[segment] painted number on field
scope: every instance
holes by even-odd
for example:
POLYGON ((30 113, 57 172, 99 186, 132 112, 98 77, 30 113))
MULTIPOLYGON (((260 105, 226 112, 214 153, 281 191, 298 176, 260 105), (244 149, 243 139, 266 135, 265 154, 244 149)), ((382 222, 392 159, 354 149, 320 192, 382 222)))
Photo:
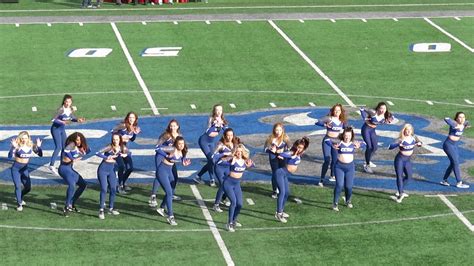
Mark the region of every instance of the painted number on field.
POLYGON ((183 47, 154 47, 152 48, 146 48, 141 54, 142 57, 167 57, 178 56, 178 54, 182 48, 183 47))
POLYGON ((413 44, 410 46, 410 50, 414 52, 450 52, 451 50, 451 44, 447 43, 416 43, 418 44, 413 44))
POLYGON ((112 52, 112 48, 80 48, 74 50, 69 53, 68 52, 68 57, 79 58, 102 58, 107 56, 112 52))

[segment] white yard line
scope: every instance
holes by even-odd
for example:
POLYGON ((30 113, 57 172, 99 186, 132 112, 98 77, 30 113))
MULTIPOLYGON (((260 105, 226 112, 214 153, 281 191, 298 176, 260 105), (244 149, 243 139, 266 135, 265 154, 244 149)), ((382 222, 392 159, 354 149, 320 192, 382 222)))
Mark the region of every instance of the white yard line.
POLYGON ((447 36, 449 37, 471 52, 474 52, 474 48, 473 48, 469 46, 465 43, 442 28, 438 25, 436 24, 428 18, 424 18, 424 20, 437 29, 447 36))
POLYGON ((316 106, 315 103, 311 102, 309 102, 309 104, 311 107, 315 107, 316 106))
POLYGON ((13 13, 18 12, 22 13, 43 12, 90 12, 113 11, 137 11, 152 10, 158 12, 173 12, 177 10, 222 10, 245 9, 290 9, 313 8, 349 8, 372 7, 416 7, 439 6, 472 6, 474 3, 428 3, 418 4, 370 4, 348 5, 298 5, 264 6, 238 6, 216 7, 183 7, 170 9, 166 8, 139 8, 141 9, 133 8, 103 8, 91 10, 85 9, 48 9, 26 10, 0 10, 0 13, 13 13))
POLYGON ((215 239, 223 255, 227 265, 235 265, 225 244, 216 226, 208 209, 205 204, 201 195, 199 191, 195 185, 190 185, 192 191, 195 197, 196 198, 204 216, 215 239))
POLYGON ((336 92, 346 101, 346 103, 352 107, 356 107, 356 106, 347 96, 319 67, 294 43, 272 20, 269 20, 270 25, 282 36, 299 55, 318 73, 336 92))
POLYGON ((441 195, 441 194, 437 196, 453 211, 453 212, 468 228, 471 232, 474 232, 474 227, 466 217, 449 201, 445 195, 441 195))
POLYGON ((465 102, 471 105, 473 105, 474 103, 468 99, 464 99, 465 102))
POLYGON ((159 113, 156 106, 154 101, 151 95, 134 62, 118 29, 115 24, 112 21, 111 25, 117 38, 130 66, 137 80, 145 95, 154 115, 159 115, 159 113))
POLYGON ((399 21, 397 18, 393 18, 394 21, 397 22, 399 21))
POLYGON ((272 108, 276 108, 277 106, 275 103, 271 102, 269 104, 272 108))

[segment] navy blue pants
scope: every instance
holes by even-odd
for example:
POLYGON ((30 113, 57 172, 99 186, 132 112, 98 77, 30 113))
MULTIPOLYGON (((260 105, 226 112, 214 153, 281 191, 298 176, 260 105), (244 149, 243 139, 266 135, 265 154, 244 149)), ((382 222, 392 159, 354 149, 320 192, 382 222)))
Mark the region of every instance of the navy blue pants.
POLYGON ((243 201, 241 185, 240 179, 233 178, 231 177, 226 177, 224 183, 224 189, 231 203, 229 210, 228 223, 235 223, 237 220, 237 218, 243 205, 243 201))
POLYGON ((457 182, 461 182, 462 181, 460 168, 459 157, 458 145, 458 141, 452 141, 452 140, 448 138, 444 141, 443 145, 443 149, 447 155, 450 162, 450 163, 444 175, 443 179, 446 181, 453 170, 457 181, 457 182))
POLYGON ((218 204, 226 197, 225 192, 224 186, 225 180, 229 174, 230 172, 230 166, 226 165, 215 164, 215 174, 217 179, 219 183, 219 188, 216 194, 215 202, 213 203, 218 204))
POLYGON ((133 170, 134 170, 132 157, 133 156, 129 155, 125 157, 118 156, 116 160, 118 167, 118 177, 119 185, 125 185, 125 184, 133 170))
POLYGON ((165 205, 167 208, 168 214, 169 216, 173 216, 173 209, 172 205, 173 197, 173 190, 171 186, 171 183, 174 179, 172 171, 172 166, 168 165, 164 163, 161 163, 158 168, 157 171, 157 177, 160 184, 162 188, 165 192, 165 196, 161 204, 162 209, 165 205))
POLYGON ((378 146, 378 139, 375 128, 373 128, 364 123, 364 124, 361 129, 361 133, 364 141, 365 141, 366 145, 365 156, 365 160, 367 165, 369 164, 373 155, 376 151, 378 146))
MULTIPOLYGON (((174 195, 175 191, 178 181, 178 176, 177 167, 175 163, 172 168, 172 171, 174 179, 171 183, 172 189, 173 189, 173 193, 174 195)), ((158 188, 160 185, 156 174, 155 177, 152 188, 152 195, 156 195, 158 188)), ((164 156, 157 153, 155 155, 155 170, 156 168, 157 170, 159 166, 164 158, 164 156)), ((156 173, 159 171, 156 170, 156 173)))
POLYGON ((213 140, 210 140, 210 136, 209 138, 206 134, 200 136, 199 141, 199 145, 202 151, 205 155, 207 160, 207 164, 201 168, 201 169, 198 174, 199 177, 203 177, 201 176, 207 171, 209 174, 210 180, 214 180, 214 164, 212 158, 215 146, 213 140))
POLYGON ((111 163, 103 161, 98 168, 97 173, 100 186, 101 190, 100 191, 100 209, 105 209, 105 200, 108 188, 110 190, 109 197, 109 207, 114 209, 114 203, 116 194, 117 178, 115 173, 114 168, 115 163, 111 163))
POLYGON ((54 142, 55 147, 50 161, 50 165, 53 166, 58 156, 62 149, 64 149, 65 145, 66 138, 67 138, 64 125, 60 126, 53 124, 51 127, 50 131, 54 142))
POLYGON ((274 192, 278 191, 277 190, 276 171, 280 168, 286 167, 285 166, 285 160, 279 159, 278 157, 272 158, 272 154, 269 155, 269 159, 272 175, 272 181, 271 179, 272 187, 272 191, 274 192))
POLYGON ((24 196, 31 190, 31 180, 29 175, 28 164, 24 164, 16 162, 15 161, 11 169, 11 174, 15 189, 15 194, 18 205, 20 205, 22 201, 24 196), (22 188, 22 183, 23 185, 23 191, 22 188))
POLYGON ((77 201, 85 189, 86 189, 87 185, 82 176, 73 169, 72 164, 65 164, 61 163, 58 170, 59 174, 64 180, 67 183, 68 187, 66 195, 66 199, 65 206, 70 207, 74 206, 76 201, 77 201), (76 190, 75 189, 76 184, 80 187, 76 190))
POLYGON ((407 156, 403 155, 400 153, 398 153, 395 158, 394 164, 397 180, 397 186, 399 194, 400 196, 404 192, 404 188, 407 184, 408 180, 412 178, 412 171, 411 156, 407 156))
POLYGON ((284 211, 285 204, 289 196, 290 191, 289 186, 288 177, 290 174, 285 166, 284 168, 279 168, 276 172, 276 177, 277 185, 279 192, 277 200, 277 207, 276 212, 280 213, 284 211))
POLYGON ((334 190, 334 195, 333 204, 337 206, 339 199, 340 195, 343 189, 345 190, 345 194, 346 202, 351 202, 353 184, 354 180, 355 167, 354 162, 348 163, 344 163, 337 161, 335 166, 335 170, 336 184, 334 190))
POLYGON ((334 176, 335 168, 335 164, 337 160, 337 150, 333 148, 332 143, 329 141, 325 141, 332 138, 327 137, 327 136, 323 138, 322 143, 322 149, 323 151, 324 161, 321 169, 321 173, 320 182, 323 182, 328 170, 329 168, 331 176, 334 176))

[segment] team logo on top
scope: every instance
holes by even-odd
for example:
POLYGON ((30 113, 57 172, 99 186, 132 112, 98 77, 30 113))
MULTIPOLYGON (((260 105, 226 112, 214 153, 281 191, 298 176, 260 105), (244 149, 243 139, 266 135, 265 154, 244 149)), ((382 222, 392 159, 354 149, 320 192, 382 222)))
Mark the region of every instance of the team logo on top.
POLYGON ((78 58, 103 58, 107 56, 112 52, 112 48, 78 48, 80 49, 75 49, 68 53, 67 57, 78 58))
POLYGON ((141 56, 144 57, 167 57, 178 56, 179 53, 182 48, 183 47, 153 47, 151 48, 146 48, 146 49, 142 51, 141 56))
POLYGON ((414 52, 450 52, 451 50, 451 44, 447 43, 415 43, 417 44, 413 44, 410 46, 410 50, 414 52))

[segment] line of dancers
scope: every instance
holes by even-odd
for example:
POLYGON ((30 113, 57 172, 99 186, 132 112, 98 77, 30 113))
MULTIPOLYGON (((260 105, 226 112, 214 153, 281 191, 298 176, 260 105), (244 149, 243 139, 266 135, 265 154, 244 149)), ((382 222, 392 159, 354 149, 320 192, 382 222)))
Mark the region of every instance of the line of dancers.
MULTIPOLYGON (((345 205, 349 208, 353 208, 352 197, 355 169, 354 158, 355 150, 365 148, 364 172, 373 173, 372 168, 377 166, 371 161, 378 144, 376 129, 380 125, 393 123, 394 117, 383 101, 373 109, 360 108, 360 112, 364 123, 361 130, 363 141, 356 140, 353 127, 349 126, 346 112, 341 104, 336 104, 330 108, 328 115, 318 120, 316 126, 326 127, 326 134, 322 140, 323 162, 318 186, 323 186, 328 171, 330 171, 329 181, 335 181, 332 209, 338 212, 340 194, 345 191, 345 205)), ((195 183, 203 184, 203 174, 208 173, 210 186, 218 186, 213 208, 217 212, 223 212, 221 207, 227 197, 229 213, 226 229, 231 232, 242 225, 237 219, 243 204, 241 181, 246 170, 255 166, 247 149, 225 118, 222 105, 217 104, 213 107, 206 130, 199 138, 199 145, 206 158, 206 163, 194 178, 195 183)), ((134 141, 141 130, 138 126, 138 115, 130 111, 123 121, 113 128, 110 143, 94 154, 103 159, 96 171, 100 187, 98 218, 105 219, 105 214, 120 215, 114 204, 116 193, 126 193, 132 189, 126 183, 133 170, 132 154, 127 145, 130 141, 134 141), (107 191, 109 191, 108 209, 106 207, 107 191)), ((63 214, 67 217, 74 212, 80 212, 76 204, 87 185, 82 176, 74 169, 73 165, 91 151, 83 134, 78 131, 66 137, 65 128, 71 122, 83 123, 86 119, 76 117, 72 105, 72 96, 66 95, 52 120, 51 133, 55 147, 49 166, 51 172, 62 177, 68 186, 63 214), (57 170, 54 163, 60 154, 60 164, 57 170)), ((155 165, 156 173, 149 202, 150 206, 156 208, 157 213, 165 218, 170 225, 177 225, 173 210, 173 200, 180 200, 175 191, 178 180, 177 163, 187 166, 192 162, 186 157, 188 148, 180 130, 178 120, 172 119, 160 136, 155 149, 155 165), (165 195, 159 207, 156 195, 159 185, 163 189, 165 195)), ((310 141, 306 136, 291 143, 282 123, 276 123, 264 144, 264 152, 268 153, 271 170, 272 198, 276 199, 275 220, 286 224, 290 216, 285 210, 285 204, 290 196, 288 177, 296 172, 302 156, 309 147, 310 141)), ((22 211, 26 203, 23 198, 31 189, 31 182, 28 169, 28 162, 33 155, 42 156, 41 140, 32 141, 28 132, 22 131, 12 141, 8 157, 14 159, 11 171, 17 204, 17 211, 22 211)), ((414 127, 410 124, 405 124, 401 130, 399 136, 387 149, 399 149, 394 161, 396 177, 397 192, 393 199, 400 204, 408 195, 403 189, 412 176, 411 158, 415 148, 424 145, 414 134, 414 127)), ((470 187, 462 181, 459 163, 458 143, 465 129, 471 127, 463 112, 458 112, 453 119, 445 118, 445 122, 449 125, 449 133, 442 146, 450 161, 440 185, 449 186, 448 178, 453 171, 456 178, 456 188, 466 188, 470 187)))

